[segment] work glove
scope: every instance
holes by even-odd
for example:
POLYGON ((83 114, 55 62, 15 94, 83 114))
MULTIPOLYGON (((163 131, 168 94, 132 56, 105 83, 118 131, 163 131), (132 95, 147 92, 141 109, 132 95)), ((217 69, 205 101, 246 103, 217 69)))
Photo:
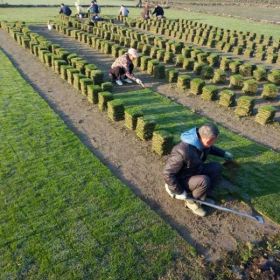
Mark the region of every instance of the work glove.
POLYGON ((145 87, 145 86, 141 80, 137 78, 135 82, 143 87, 145 87))
POLYGON ((227 150, 224 155, 224 159, 227 161, 230 161, 234 159, 233 155, 229 152, 227 150))

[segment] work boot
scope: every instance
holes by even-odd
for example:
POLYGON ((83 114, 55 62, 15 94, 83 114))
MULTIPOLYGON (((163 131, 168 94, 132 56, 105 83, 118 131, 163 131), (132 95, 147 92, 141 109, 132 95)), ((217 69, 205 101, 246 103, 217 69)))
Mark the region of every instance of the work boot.
POLYGON ((183 191, 183 193, 179 194, 174 193, 170 190, 168 185, 166 184, 165 183, 165 188, 168 194, 173 198, 180 200, 185 200, 187 198, 187 194, 186 191, 183 191))
POLYGON ((189 208, 193 213, 201 217, 204 217, 206 214, 206 212, 199 203, 197 203, 191 200, 186 200, 185 206, 189 208))

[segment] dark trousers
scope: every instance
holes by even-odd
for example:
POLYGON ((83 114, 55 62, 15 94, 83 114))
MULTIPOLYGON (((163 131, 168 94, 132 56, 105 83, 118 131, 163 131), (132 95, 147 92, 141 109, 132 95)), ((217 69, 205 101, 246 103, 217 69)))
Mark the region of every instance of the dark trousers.
MULTIPOLYGON (((126 71, 125 73, 125 68, 121 67, 113 67, 115 68, 111 68, 109 73, 113 80, 117 80, 122 78, 126 78, 125 75, 126 71)), ((129 67, 129 73, 132 74, 134 67, 135 66, 131 63, 129 67)))
POLYGON ((200 199, 205 200, 206 196, 210 194, 212 190, 215 185, 220 180, 221 176, 222 167, 219 163, 214 162, 210 163, 203 164, 203 168, 199 175, 195 175, 187 179, 187 188, 192 192, 192 196, 196 199, 200 199))

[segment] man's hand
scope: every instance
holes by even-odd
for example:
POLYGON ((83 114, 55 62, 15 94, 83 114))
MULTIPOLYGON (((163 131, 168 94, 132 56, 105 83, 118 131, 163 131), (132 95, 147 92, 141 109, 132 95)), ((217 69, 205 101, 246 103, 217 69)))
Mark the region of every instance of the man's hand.
POLYGON ((224 155, 224 159, 227 161, 231 161, 235 158, 234 157, 231 153, 226 151, 224 155))
POLYGON ((145 86, 141 80, 137 78, 136 81, 136 83, 140 85, 144 88, 145 88, 145 86))

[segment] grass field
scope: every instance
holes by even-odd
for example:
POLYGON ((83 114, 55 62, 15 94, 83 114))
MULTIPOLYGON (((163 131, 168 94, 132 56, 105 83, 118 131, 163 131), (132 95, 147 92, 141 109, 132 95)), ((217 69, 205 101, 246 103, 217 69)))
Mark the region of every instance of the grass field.
MULTIPOLYGON (((7 3, 11 5, 23 5, 21 4, 30 5, 60 5, 62 2, 68 5, 74 5, 74 1, 75 3, 76 1, 67 0, 63 1, 59 0, 25 0, 24 2, 20 0, 3 0, 4 3, 7 3)), ((139 2, 136 0, 126 0, 122 1, 118 0, 98 0, 98 3, 101 5, 122 5, 120 4, 127 5, 137 5, 135 4, 139 2)), ((90 5, 88 4, 92 1, 88 0, 79 0, 80 4, 83 5, 90 5)), ((0 3, 1 5, 1 0, 0 3)))
POLYGON ((140 279, 157 279, 172 269, 176 262, 182 262, 186 273, 192 279, 197 279, 195 275, 201 277, 205 271, 199 266, 198 259, 194 258, 195 250, 182 239, 124 185, 96 158, 92 154, 66 126, 60 118, 51 110, 47 104, 20 75, 4 54, 0 51, 0 73, 1 77, 0 90, 0 116, 1 120, 0 133, 1 138, 0 199, 0 269, 1 279, 140 279))
MULTIPOLYGON (((271 35, 275 38, 280 38, 280 30, 278 25, 267 24, 252 22, 245 20, 237 19, 226 17, 216 16, 207 14, 199 13, 189 12, 182 10, 166 9, 166 14, 167 18, 186 18, 192 20, 206 23, 211 25, 216 26, 227 29, 236 30, 248 31, 255 32, 259 34, 271 35)), ((14 21, 18 20, 23 21, 37 23, 46 23, 50 19, 58 14, 58 8, 0 8, 0 20, 14 21)), ((119 9, 117 6, 116 8, 102 8, 102 14, 108 16, 117 16, 119 9)), ((130 8, 130 17, 137 17, 141 14, 141 9, 135 8, 130 8)))
MULTIPOLYGON (((280 154, 233 133, 226 129, 220 127, 221 135, 218 145, 226 150, 230 150, 234 155, 238 164, 238 168, 224 170, 224 175, 231 181, 239 187, 239 192, 235 194, 240 197, 245 197, 250 196, 252 202, 256 209, 265 214, 280 224, 280 195, 279 191, 280 177, 280 154)), ((194 126, 198 126, 210 120, 201 117, 193 113, 181 105, 173 102, 159 94, 148 89, 132 92, 115 94, 113 99, 121 99, 125 107, 134 107, 142 111, 146 119, 153 119, 156 123, 156 130, 164 130, 174 135, 176 141, 179 142, 179 136, 181 132, 194 126)))

